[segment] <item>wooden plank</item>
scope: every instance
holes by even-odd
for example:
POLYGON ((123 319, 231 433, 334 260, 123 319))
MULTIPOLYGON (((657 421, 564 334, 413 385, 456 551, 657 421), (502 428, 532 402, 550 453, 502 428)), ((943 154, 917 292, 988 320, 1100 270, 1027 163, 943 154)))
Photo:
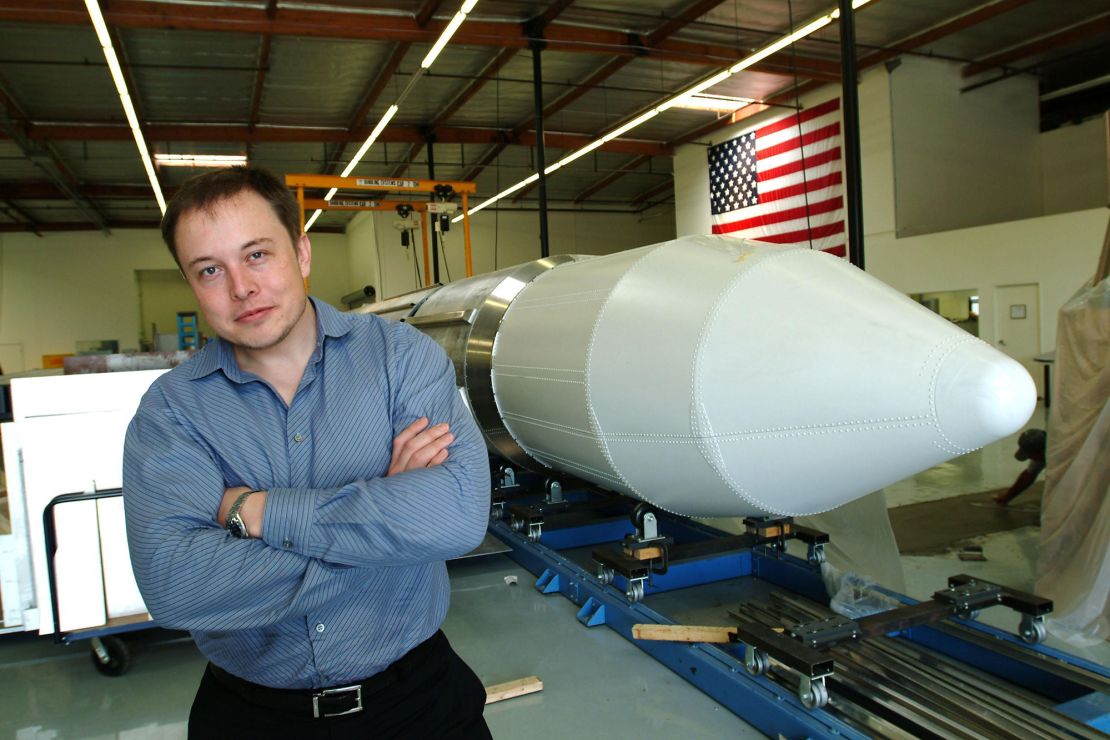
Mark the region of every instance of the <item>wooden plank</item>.
POLYGON ((625 548, 625 554, 629 557, 641 561, 661 558, 663 554, 662 548, 658 547, 648 547, 636 550, 625 548))
POLYGON ((535 675, 486 687, 486 705, 508 699, 541 691, 543 687, 542 681, 535 675))
POLYGON ((658 641, 721 643, 729 643, 738 630, 734 627, 677 625, 645 624, 635 624, 632 629, 632 635, 634 639, 658 641))

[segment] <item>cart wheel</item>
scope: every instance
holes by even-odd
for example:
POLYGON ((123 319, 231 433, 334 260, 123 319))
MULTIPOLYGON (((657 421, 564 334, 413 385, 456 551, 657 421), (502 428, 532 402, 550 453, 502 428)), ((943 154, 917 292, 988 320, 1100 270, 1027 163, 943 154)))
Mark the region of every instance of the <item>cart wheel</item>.
POLYGON ((91 638, 91 660, 95 668, 103 675, 115 677, 121 676, 129 670, 131 662, 130 650, 122 639, 115 637, 108 636, 101 638, 91 638))

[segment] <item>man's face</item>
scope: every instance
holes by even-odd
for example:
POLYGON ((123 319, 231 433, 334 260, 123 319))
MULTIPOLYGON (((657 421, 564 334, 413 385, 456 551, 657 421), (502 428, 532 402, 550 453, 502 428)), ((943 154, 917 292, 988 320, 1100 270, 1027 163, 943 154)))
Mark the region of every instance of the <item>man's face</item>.
POLYGON ((177 255, 183 271, 209 324, 218 335, 233 344, 250 350, 265 350, 280 344, 304 316, 307 303, 304 282, 310 272, 311 252, 307 236, 302 234, 294 248, 287 231, 267 202, 253 191, 244 191, 219 203, 210 211, 193 211, 181 217, 176 228, 177 255))

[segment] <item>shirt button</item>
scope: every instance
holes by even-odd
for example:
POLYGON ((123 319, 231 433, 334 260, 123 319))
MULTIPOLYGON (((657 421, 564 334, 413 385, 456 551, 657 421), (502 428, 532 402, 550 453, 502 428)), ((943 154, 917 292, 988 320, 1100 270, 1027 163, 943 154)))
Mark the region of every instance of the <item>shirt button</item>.
POLYGON ((294 442, 299 443, 303 441, 304 439, 304 435, 298 433, 293 436, 294 442))
POLYGON ((323 633, 325 630, 325 625, 322 623, 318 623, 315 627, 317 633, 323 633))
POLYGON ((293 543, 290 539, 285 539, 283 542, 283 547, 287 549, 291 548, 293 547, 293 543))

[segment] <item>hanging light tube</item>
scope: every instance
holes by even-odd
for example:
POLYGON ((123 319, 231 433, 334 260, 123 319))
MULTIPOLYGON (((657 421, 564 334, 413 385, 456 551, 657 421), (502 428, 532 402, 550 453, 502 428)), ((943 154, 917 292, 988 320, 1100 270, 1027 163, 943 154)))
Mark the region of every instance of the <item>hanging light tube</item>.
MULTIPOLYGON (((389 122, 399 110, 399 106, 413 89, 418 79, 429 69, 455 33, 477 4, 478 0, 465 0, 461 8, 453 17, 421 63, 420 68, 410 80, 395 102, 386 112, 343 171, 341 176, 347 177, 362 159, 389 122)), ((304 226, 306 232, 320 214, 318 209, 304 226)), ((325 200, 330 202, 337 192, 337 188, 331 188, 325 196, 325 200)))
MULTIPOLYGON (((545 175, 549 174, 635 128, 670 108, 681 106, 691 98, 803 38, 825 27, 840 16, 839 9, 834 9, 793 32, 760 49, 727 69, 695 84, 627 122, 608 132, 596 140, 544 168, 545 175)), ((538 172, 528 178, 469 209, 468 213, 473 214, 539 179, 538 172)), ((853 0, 852 9, 857 9, 872 0, 853 0)), ((461 213, 452 219, 453 223, 461 221, 463 217, 461 213)))
POLYGON ((130 128, 162 215, 166 210, 166 203, 157 178, 148 148, 140 128, 136 111, 128 91, 125 78, 97 0, 85 0, 86 7, 103 52, 130 128))

